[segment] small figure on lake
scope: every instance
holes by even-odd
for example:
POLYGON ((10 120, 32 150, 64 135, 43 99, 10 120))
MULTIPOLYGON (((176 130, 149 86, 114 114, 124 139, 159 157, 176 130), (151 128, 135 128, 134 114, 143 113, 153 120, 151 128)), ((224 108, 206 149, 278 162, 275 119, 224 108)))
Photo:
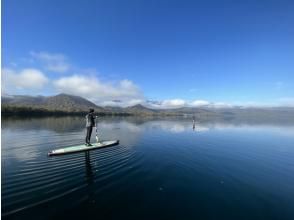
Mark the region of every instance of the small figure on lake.
POLYGON ((93 128, 94 127, 96 126, 95 123, 94 109, 90 108, 92 109, 89 109, 89 113, 86 116, 86 130, 87 130, 85 142, 86 142, 85 145, 88 146, 92 146, 90 142, 91 138, 91 136, 93 128))
POLYGON ((196 123, 195 116, 193 116, 193 130, 195 130, 195 125, 196 123))

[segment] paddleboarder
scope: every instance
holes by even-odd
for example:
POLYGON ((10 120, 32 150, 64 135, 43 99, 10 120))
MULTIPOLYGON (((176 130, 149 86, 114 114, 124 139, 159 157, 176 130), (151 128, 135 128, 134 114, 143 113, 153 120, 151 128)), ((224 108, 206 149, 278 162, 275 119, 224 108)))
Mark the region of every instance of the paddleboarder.
POLYGON ((86 141, 85 145, 88 146, 92 146, 90 142, 91 138, 92 131, 93 127, 97 126, 95 124, 95 122, 94 109, 90 108, 92 109, 89 109, 89 113, 86 116, 86 136, 85 143, 86 141))
POLYGON ((195 122, 196 124, 195 116, 193 116, 193 130, 195 130, 195 122))

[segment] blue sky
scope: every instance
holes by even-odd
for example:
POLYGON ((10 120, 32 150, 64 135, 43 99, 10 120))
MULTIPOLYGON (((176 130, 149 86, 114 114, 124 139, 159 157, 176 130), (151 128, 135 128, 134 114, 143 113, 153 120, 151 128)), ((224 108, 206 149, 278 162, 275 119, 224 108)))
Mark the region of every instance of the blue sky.
POLYGON ((272 0, 210 0, 204 1, 144 0, 106 1, 80 0, 71 1, 43 0, 2 0, 2 94, 52 95, 63 92, 82 96, 102 105, 118 103, 125 105, 144 103, 148 100, 156 101, 163 106, 203 105, 207 103, 235 105, 294 105, 294 1, 272 0))

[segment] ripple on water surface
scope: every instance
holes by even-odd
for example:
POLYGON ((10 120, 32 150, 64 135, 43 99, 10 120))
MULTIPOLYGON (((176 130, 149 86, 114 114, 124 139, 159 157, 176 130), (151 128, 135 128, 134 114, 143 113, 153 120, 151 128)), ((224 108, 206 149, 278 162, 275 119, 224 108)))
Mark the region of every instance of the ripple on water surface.
POLYGON ((294 201, 294 131, 293 126, 284 127, 268 126, 198 125, 194 131, 190 122, 183 120, 170 120, 116 119, 102 120, 99 124, 99 135, 108 140, 119 139, 120 145, 92 151, 53 157, 47 157, 47 152, 58 147, 82 144, 85 134, 80 118, 47 118, 45 119, 16 120, 4 121, 2 129, 2 217, 9 219, 51 219, 57 217, 64 218, 68 217, 80 219, 116 219, 120 218, 135 219, 259 219, 293 219, 294 201))

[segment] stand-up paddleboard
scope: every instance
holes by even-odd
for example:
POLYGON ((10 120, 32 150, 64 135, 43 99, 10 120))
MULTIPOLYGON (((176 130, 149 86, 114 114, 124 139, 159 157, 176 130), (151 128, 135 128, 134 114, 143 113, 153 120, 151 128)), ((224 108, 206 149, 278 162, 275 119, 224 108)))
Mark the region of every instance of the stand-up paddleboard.
POLYGON ((87 146, 83 144, 84 145, 71 146, 63 148, 53 150, 49 152, 48 151, 48 156, 62 155, 71 153, 75 153, 84 151, 88 151, 97 149, 107 147, 113 146, 119 144, 119 140, 112 140, 108 141, 102 141, 97 143, 93 143, 92 146, 87 146))

